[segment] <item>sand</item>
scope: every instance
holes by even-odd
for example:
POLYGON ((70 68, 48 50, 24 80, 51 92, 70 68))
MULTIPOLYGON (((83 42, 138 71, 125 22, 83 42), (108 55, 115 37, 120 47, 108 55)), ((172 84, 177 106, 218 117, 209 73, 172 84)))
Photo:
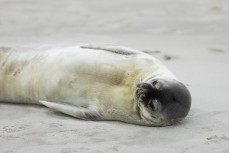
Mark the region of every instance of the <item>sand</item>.
POLYGON ((119 44, 148 52, 158 58, 188 86, 192 95, 192 108, 187 118, 179 124, 166 127, 148 127, 133 125, 117 122, 96 122, 80 120, 54 112, 44 107, 30 105, 0 104, 0 153, 73 153, 77 152, 84 153, 107 153, 120 152, 125 153, 129 152, 134 153, 196 153, 200 152, 213 153, 229 153, 229 147, 229 75, 229 1, 225 0, 212 1, 208 0, 159 0, 118 0, 114 1, 100 0, 29 0, 0 0, 0 46, 56 46, 73 45, 86 42, 102 42, 119 44))

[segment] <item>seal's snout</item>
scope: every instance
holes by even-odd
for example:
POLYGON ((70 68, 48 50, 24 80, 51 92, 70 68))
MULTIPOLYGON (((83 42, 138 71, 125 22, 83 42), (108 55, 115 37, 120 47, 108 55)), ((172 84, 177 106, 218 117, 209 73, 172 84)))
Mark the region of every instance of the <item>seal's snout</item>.
MULTIPOLYGON (((162 125, 170 125, 178 122, 187 116, 191 106, 191 96, 189 91, 186 86, 182 83, 176 80, 168 79, 161 79, 157 78, 159 79, 151 79, 153 80, 147 82, 143 82, 137 85, 136 95, 138 99, 144 106, 150 115, 152 119, 153 120, 157 119, 157 124, 162 125)), ((146 112, 144 116, 147 116, 146 112)))

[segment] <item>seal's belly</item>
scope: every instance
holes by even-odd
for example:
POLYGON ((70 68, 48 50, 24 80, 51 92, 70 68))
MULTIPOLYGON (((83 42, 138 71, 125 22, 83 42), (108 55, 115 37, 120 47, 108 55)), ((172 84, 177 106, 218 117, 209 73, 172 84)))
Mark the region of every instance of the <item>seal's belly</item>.
POLYGON ((77 105, 86 105, 91 102, 95 102, 101 99, 108 99, 112 100, 110 93, 114 95, 117 90, 124 90, 123 94, 129 94, 126 92, 130 92, 133 78, 138 75, 139 71, 133 67, 133 60, 129 61, 128 57, 114 54, 112 57, 108 52, 101 51, 97 51, 76 47, 72 48, 58 49, 45 51, 37 50, 12 50, 8 52, 3 56, 0 57, 0 101, 27 103, 38 103, 39 100, 58 101, 56 102, 66 101, 71 102, 77 105))

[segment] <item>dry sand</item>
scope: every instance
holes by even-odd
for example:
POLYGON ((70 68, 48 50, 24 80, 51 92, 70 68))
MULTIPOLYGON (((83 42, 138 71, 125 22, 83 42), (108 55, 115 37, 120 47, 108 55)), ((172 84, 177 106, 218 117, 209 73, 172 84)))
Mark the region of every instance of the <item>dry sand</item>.
POLYGON ((111 153, 115 152, 132 153, 197 153, 201 152, 214 153, 229 153, 229 52, 229 1, 225 0, 172 0, 118 0, 114 1, 100 0, 0 0, 0 46, 42 46, 46 45, 53 46, 73 45, 85 42, 103 42, 120 44, 134 48, 147 51, 161 60, 166 65, 187 85, 191 92, 193 101, 191 111, 187 118, 181 123, 173 126, 159 128, 138 126, 117 122, 95 122, 78 120, 52 111, 44 107, 28 105, 0 104, 0 153, 73 153, 77 152, 84 153, 111 153))

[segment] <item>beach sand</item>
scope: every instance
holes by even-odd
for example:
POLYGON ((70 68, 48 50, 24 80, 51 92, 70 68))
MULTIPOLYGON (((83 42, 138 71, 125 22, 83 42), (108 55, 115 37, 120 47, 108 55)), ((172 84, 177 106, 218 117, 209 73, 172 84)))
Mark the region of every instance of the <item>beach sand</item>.
POLYGON ((108 153, 114 153, 118 152, 125 153, 209 153, 229 153, 229 36, 229 1, 225 0, 212 1, 208 0, 159 0, 118 0, 114 1, 100 0, 29 0, 0 0, 0 46, 56 46, 75 45, 79 43, 101 42, 118 44, 145 51, 158 58, 190 89, 192 96, 192 107, 190 113, 184 121, 176 125, 165 127, 147 127, 127 124, 119 122, 102 122, 84 121, 54 112, 46 107, 27 105, 0 103, 0 153, 108 153))

